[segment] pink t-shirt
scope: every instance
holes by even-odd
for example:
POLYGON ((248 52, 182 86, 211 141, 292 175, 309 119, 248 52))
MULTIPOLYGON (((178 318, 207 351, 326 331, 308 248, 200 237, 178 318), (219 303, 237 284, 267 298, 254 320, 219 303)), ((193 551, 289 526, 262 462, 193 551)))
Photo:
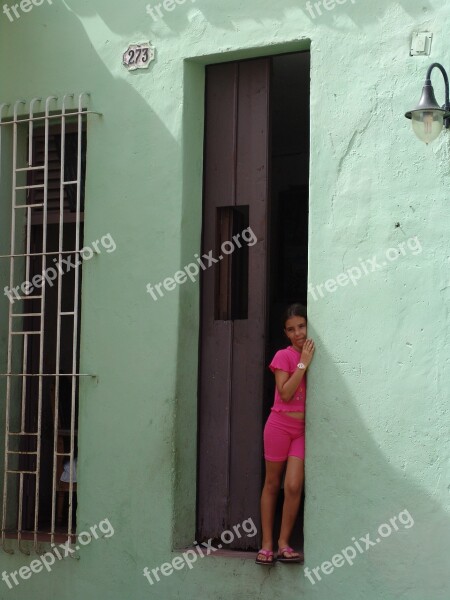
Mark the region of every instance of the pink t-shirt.
MULTIPOLYGON (((296 411, 301 412, 305 412, 306 392, 306 375, 304 375, 290 402, 284 402, 275 386, 275 397, 274 404, 271 410, 277 412, 296 411)), ((279 369, 289 373, 290 377, 296 371, 298 363, 301 362, 301 354, 291 346, 277 352, 269 366, 273 373, 275 369, 279 369)))

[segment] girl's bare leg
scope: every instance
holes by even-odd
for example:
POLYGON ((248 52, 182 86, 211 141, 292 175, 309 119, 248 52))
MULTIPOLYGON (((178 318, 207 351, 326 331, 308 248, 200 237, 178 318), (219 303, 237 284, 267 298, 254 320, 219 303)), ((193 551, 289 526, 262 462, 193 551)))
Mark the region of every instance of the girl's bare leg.
MULTIPOLYGON (((265 482, 261 498, 261 503, 262 541, 262 548, 268 550, 273 550, 273 534, 274 518, 277 500, 280 488, 282 475, 286 461, 276 462, 265 460, 266 470, 265 482)), ((265 561, 268 557, 258 553, 258 559, 265 561)))
MULTIPOLYGON (((285 496, 282 515, 282 519, 280 531, 280 536, 278 542, 279 548, 289 546, 289 541, 295 521, 297 517, 300 505, 301 496, 304 480, 304 461, 297 457, 289 456, 287 463, 286 474, 284 484, 284 496, 285 496)), ((285 554, 286 557, 297 557, 300 555, 296 552, 291 553, 287 552, 285 554)))

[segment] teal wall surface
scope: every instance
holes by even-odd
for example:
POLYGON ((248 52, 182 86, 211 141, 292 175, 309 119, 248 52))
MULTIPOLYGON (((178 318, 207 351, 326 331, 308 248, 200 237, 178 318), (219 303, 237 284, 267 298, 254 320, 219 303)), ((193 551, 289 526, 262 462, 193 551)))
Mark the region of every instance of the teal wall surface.
MULTIPOLYGON (((0 580, 0 599, 121 600, 214 598, 340 600, 447 600, 449 596, 450 517, 449 298, 450 140, 446 132, 428 147, 416 139, 403 113, 418 102, 427 66, 435 60, 450 68, 450 6, 438 0, 325 0, 320 14, 301 0, 222 0, 195 0, 171 4, 155 21, 146 11, 146 2, 104 0, 48 0, 11 20, 0 11, 0 102, 90 91, 90 108, 103 114, 89 117, 85 225, 85 244, 111 233, 118 249, 95 257, 83 266, 81 372, 98 376, 81 380, 78 530, 83 531, 107 518, 115 533, 81 548, 79 559, 58 560, 50 572, 37 573, 11 590, 0 580), (308 382, 305 566, 312 570, 368 534, 375 540, 378 527, 401 513, 404 523, 374 546, 313 583, 300 568, 278 564, 268 572, 250 558, 215 556, 198 559, 191 570, 184 567, 151 586, 141 571, 167 563, 195 540, 198 339, 199 335, 199 284, 186 283, 155 303, 145 289, 146 283, 162 281, 190 262, 200 247, 201 225, 204 64, 311 48, 311 140, 309 277, 309 333, 318 345, 308 382), (148 70, 129 72, 120 63, 129 43, 151 40, 157 57, 148 70), (413 31, 433 32, 432 56, 410 57, 410 38, 413 31), (361 276, 352 284, 324 283, 350 271, 361 276), (404 242, 403 251, 389 250, 404 242), (376 255, 380 268, 370 267, 376 255)), ((12 572, 30 563, 34 556, 0 554, 0 571, 12 572)), ((4 370, 6 297, 0 298, 0 359, 4 370)), ((443 99, 442 77, 433 74, 437 98, 443 99)), ((9 216, 0 216, 0 236, 7 236, 9 216)))

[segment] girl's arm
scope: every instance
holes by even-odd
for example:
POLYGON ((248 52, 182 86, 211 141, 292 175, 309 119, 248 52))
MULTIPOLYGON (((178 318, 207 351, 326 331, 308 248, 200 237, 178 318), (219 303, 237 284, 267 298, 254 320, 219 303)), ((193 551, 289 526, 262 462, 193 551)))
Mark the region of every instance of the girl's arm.
POLYGON ((306 340, 301 355, 301 360, 306 368, 302 369, 296 368, 296 371, 291 376, 285 371, 279 369, 275 369, 275 377, 277 389, 283 402, 290 402, 292 399, 312 359, 314 351, 314 342, 311 340, 306 340))
POLYGON ((277 369, 275 371, 275 376, 276 386, 281 398, 285 402, 290 402, 292 399, 307 369, 297 369, 291 377, 287 372, 277 369))

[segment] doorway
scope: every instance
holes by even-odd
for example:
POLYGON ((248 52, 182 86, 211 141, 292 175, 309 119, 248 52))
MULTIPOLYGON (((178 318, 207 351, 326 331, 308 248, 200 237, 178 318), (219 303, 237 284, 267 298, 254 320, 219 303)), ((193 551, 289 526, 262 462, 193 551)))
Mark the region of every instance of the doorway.
MULTIPOLYGON (((276 351, 288 344, 283 335, 281 316, 287 305, 293 302, 306 303, 307 291, 308 228, 310 52, 296 53, 209 66, 206 71, 204 182, 202 252, 219 257, 223 243, 248 228, 258 241, 250 247, 235 248, 226 261, 220 260, 202 273, 198 431, 197 540, 220 540, 221 533, 251 518, 260 529, 260 496, 264 478, 262 434, 274 398, 274 379, 267 366, 276 351)), ((252 538, 234 536, 227 549, 253 550, 259 548, 261 532, 252 538)), ((291 542, 296 549, 303 546, 303 514, 301 510, 291 542)), ((281 494, 275 523, 278 528, 283 498, 281 494)))

